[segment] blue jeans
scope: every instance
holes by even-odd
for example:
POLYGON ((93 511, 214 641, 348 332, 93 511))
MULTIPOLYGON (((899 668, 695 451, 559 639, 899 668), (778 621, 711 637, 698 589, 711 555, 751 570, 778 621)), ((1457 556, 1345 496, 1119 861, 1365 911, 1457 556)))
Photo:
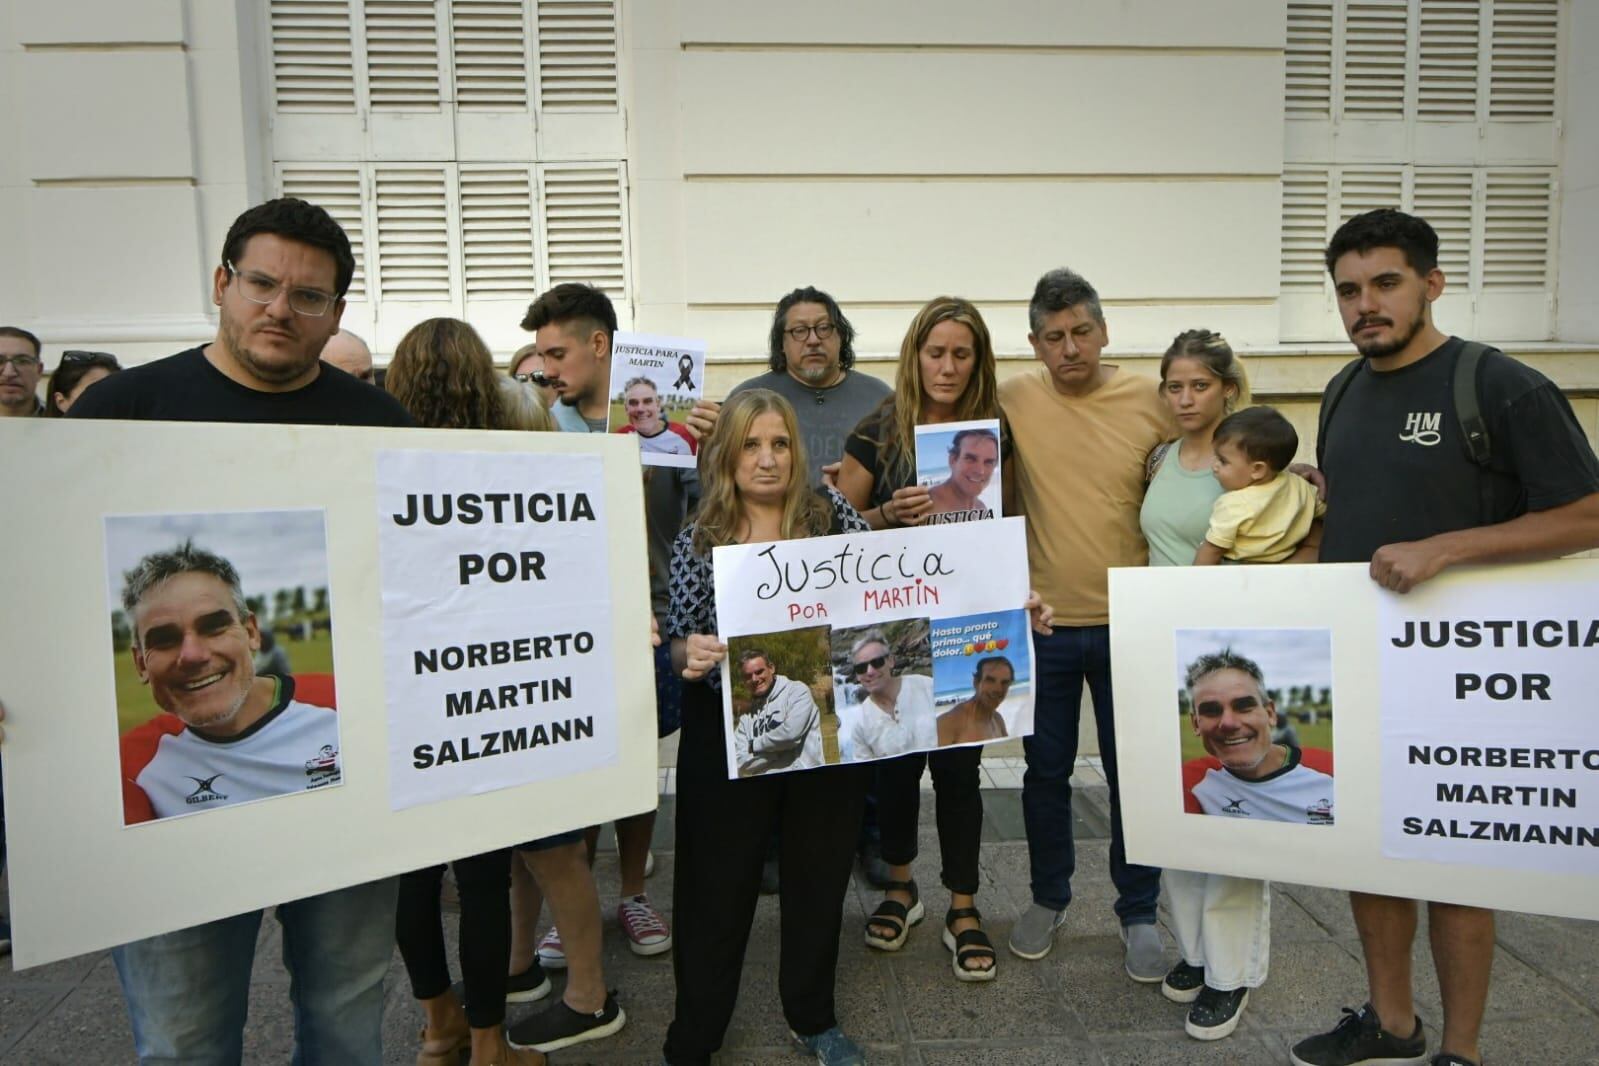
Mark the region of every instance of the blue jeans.
MULTIPOLYGON (((393 954, 398 879, 390 878, 278 905, 275 912, 282 927, 283 953, 295 1023, 293 1066, 381 1066, 385 976, 393 954)), ((142 1066, 238 1066, 244 1057, 242 1044, 253 958, 263 911, 254 911, 124 945, 112 951, 130 1017, 136 1051, 142 1066)))
POLYGON ((1109 785, 1111 817, 1110 875, 1119 893, 1114 909, 1123 925, 1155 923, 1161 870, 1126 862, 1121 820, 1110 674, 1109 630, 1105 626, 1057 627, 1050 636, 1035 635, 1035 698, 1034 733, 1023 740, 1027 766, 1023 781, 1023 807, 1030 856, 1032 897, 1037 904, 1059 911, 1071 902, 1070 881, 1075 869, 1071 776, 1077 755, 1082 691, 1085 678, 1090 690, 1104 772, 1109 785))

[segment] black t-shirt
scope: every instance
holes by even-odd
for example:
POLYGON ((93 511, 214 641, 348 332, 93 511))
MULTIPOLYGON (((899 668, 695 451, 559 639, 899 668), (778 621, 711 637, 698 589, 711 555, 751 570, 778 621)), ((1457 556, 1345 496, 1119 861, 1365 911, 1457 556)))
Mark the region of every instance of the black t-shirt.
POLYGON ((409 427, 415 424, 403 406, 387 393, 324 362, 312 383, 290 392, 265 392, 251 389, 230 379, 207 361, 199 347, 106 377, 72 404, 68 417, 109 419, 409 427))
POLYGON ((1453 403, 1454 368, 1465 342, 1453 337, 1417 362, 1389 372, 1374 372, 1363 362, 1333 412, 1324 443, 1323 469, 1328 485, 1328 507, 1319 557, 1324 562, 1368 562, 1379 547, 1508 520, 1528 511, 1548 510, 1599 491, 1599 464, 1564 395, 1544 375, 1493 349, 1481 363, 1478 390, 1480 408, 1490 437, 1492 454, 1487 472, 1470 460, 1453 403), (1480 478, 1490 478, 1495 513, 1484 523, 1480 478))
POLYGON ((874 478, 867 509, 878 507, 891 498, 894 491, 915 482, 914 457, 906 457, 900 452, 897 461, 891 462, 881 443, 886 429, 892 430, 896 409, 891 401, 879 406, 866 416, 844 440, 844 454, 855 458, 874 478))

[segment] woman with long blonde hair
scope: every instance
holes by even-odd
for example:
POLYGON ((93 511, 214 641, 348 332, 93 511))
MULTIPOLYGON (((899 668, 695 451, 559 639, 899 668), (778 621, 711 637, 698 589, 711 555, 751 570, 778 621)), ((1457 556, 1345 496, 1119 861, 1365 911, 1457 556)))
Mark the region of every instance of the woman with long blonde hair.
MULTIPOLYGON (((998 418, 996 363, 988 330, 975 305, 958 297, 942 296, 929 301, 913 319, 902 342, 894 393, 846 439, 838 487, 876 529, 920 523, 935 507, 929 488, 916 484, 916 425, 998 418)), ((982 746, 975 744, 898 756, 877 763, 877 809, 883 858, 891 872, 884 899, 869 918, 865 932, 866 945, 882 951, 899 951, 925 912, 911 867, 916 857, 921 775, 930 766, 936 795, 936 815, 942 859, 942 881, 952 895, 942 938, 951 951, 953 976, 962 981, 993 980, 997 959, 975 904, 983 807, 979 777, 982 746)))
MULTIPOLYGON (((721 692, 727 648, 717 637, 711 549, 723 545, 759 543, 868 530, 853 507, 833 490, 814 491, 793 408, 770 390, 754 389, 730 398, 700 452, 701 502, 696 520, 679 532, 673 547, 667 627, 673 666, 684 680, 678 765, 674 891, 676 1004, 663 1055, 674 1066, 699 1066, 719 1049, 734 1008, 768 840, 776 829, 780 837, 781 931, 779 986, 784 1016, 793 1039, 824 1063, 861 1063, 860 1050, 839 1028, 834 1008, 834 983, 843 906, 869 774, 865 767, 848 765, 798 769, 816 764, 821 722, 782 722, 793 735, 770 759, 788 769, 729 779, 721 692)), ((779 706, 779 692, 816 712, 802 682, 775 675, 777 664, 751 649, 737 666, 768 709, 779 706)))
MULTIPOLYGON (((440 906, 443 864, 401 875, 395 937, 415 995, 426 1018, 417 1059, 418 1066, 457 1066, 460 1051, 470 1049, 470 1066, 536 1066, 547 1061, 540 1051, 514 1048, 506 1039, 504 1025, 511 941, 509 898, 511 850, 502 849, 452 862, 460 899, 460 960, 465 993, 464 1005, 451 988, 440 906)), ((434 318, 414 326, 398 343, 384 385, 423 428, 514 429, 531 425, 516 403, 508 403, 504 388, 518 384, 497 374, 489 350, 471 325, 456 319, 434 318)))

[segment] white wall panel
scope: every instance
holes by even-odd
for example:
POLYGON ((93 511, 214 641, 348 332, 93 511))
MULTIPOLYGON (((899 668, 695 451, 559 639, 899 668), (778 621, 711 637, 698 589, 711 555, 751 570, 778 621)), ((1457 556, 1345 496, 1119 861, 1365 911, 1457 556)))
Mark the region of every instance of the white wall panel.
POLYGON ((184 25, 180 0, 73 0, 67 2, 31 2, 24 0, 14 4, 15 31, 20 42, 27 44, 182 43, 184 39, 184 25))
POLYGON ((1578 2, 1568 9, 1569 26, 1566 65, 1564 156, 1562 160, 1557 321, 1556 337, 1570 341, 1599 341, 1599 217, 1599 109, 1591 105, 1599 96, 1599 4, 1578 2))
POLYGON ((91 53, 48 50, 23 53, 20 62, 29 104, 22 110, 25 177, 35 180, 98 178, 190 178, 194 173, 185 54, 177 50, 91 53))
POLYGON ((916 299, 953 289, 975 300, 1027 297, 1042 270, 1065 263, 1084 273, 1107 299, 1273 298, 1278 286, 1278 188, 1274 181, 1221 182, 688 182, 685 189, 686 285, 693 303, 764 301, 808 281, 866 301, 916 299))
POLYGON ((749 173, 1276 173, 1281 164, 1282 56, 1229 56, 999 53, 780 52, 687 52, 682 57, 681 94, 684 170, 688 174, 749 173))
POLYGON ((49 320, 91 320, 126 323, 159 314, 197 313, 200 240, 195 189, 181 184, 125 187, 48 187, 31 189, 25 201, 28 266, 35 288, 37 317, 49 320))
POLYGON ((769 0, 683 0, 682 39, 692 42, 805 42, 930 44, 937 45, 1000 44, 1028 46, 1224 47, 1281 48, 1283 35, 1282 0, 1205 0, 1202 4, 1169 0, 1003 0, 975 6, 968 0, 919 0, 915 4, 862 3, 857 0, 812 0, 801 7, 769 0))

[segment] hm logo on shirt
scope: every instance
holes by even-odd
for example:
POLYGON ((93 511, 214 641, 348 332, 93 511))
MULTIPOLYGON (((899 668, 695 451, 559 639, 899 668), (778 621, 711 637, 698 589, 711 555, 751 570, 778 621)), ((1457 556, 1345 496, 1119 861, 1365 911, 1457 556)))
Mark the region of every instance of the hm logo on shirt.
POLYGON ((1431 447, 1441 442, 1441 412, 1412 412, 1406 416, 1405 431, 1398 436, 1400 441, 1431 447))

